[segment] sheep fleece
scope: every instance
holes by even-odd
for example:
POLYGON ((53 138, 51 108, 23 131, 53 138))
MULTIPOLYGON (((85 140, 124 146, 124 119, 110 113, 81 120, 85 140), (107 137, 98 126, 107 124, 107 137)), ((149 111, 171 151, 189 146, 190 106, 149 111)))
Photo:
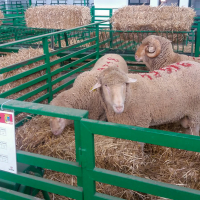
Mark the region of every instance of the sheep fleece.
POLYGON ((118 67, 127 73, 128 72, 128 68, 126 63, 124 59, 119 55, 115 54, 106 54, 97 61, 91 71, 84 72, 78 76, 74 83, 72 88, 61 93, 55 98, 54 98, 50 104, 65 107, 80 109, 88 110, 89 112, 89 118, 92 119, 101 120, 105 120, 105 112, 102 105, 97 92, 96 91, 90 92, 90 90, 95 83, 100 72, 104 69, 110 66, 114 66, 118 67))
MULTIPOLYGON (((123 124, 139 126, 144 127, 148 127, 151 125, 156 125, 171 122, 177 121, 187 115, 191 120, 190 126, 192 126, 196 123, 199 123, 200 117, 200 68, 200 64, 192 61, 186 61, 184 62, 176 63, 168 66, 159 70, 156 70, 150 73, 142 74, 128 74, 128 76, 132 78, 137 79, 137 82, 133 83, 127 85, 127 89, 126 96, 124 112, 120 114, 115 113, 111 108, 104 103, 107 118, 109 122, 119 123, 123 124)), ((102 88, 97 90, 102 93, 102 88)), ((102 102, 104 100, 101 98, 102 102)))

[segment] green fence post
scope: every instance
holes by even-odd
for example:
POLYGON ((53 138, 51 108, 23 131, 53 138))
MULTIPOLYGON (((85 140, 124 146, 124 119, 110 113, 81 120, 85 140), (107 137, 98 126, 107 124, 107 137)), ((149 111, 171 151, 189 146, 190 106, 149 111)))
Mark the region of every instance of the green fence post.
POLYGON ((99 59, 99 24, 96 24, 96 34, 95 34, 97 38, 96 39, 96 46, 97 44, 96 51, 96 58, 99 59))
POLYGON ((61 37, 59 33, 57 37, 58 37, 58 42, 59 48, 63 47, 61 45, 61 37))
POLYGON ((95 21, 95 6, 92 6, 91 9, 91 23, 94 23, 95 21))
MULTIPOLYGON (((76 155, 76 162, 80 163, 79 164, 80 167, 82 165, 81 154, 81 130, 80 130, 81 128, 80 121, 76 121, 78 120, 74 121, 75 135, 75 139, 76 155)), ((80 188, 81 187, 83 186, 83 182, 82 177, 77 177, 77 184, 80 188)))
POLYGON ((66 45, 67 46, 69 46, 68 41, 68 37, 66 32, 64 33, 64 37, 66 45))
POLYGON ((198 22, 197 27, 196 35, 195 42, 196 40, 195 45, 195 57, 199 57, 199 53, 200 43, 200 22, 198 22))
POLYGON ((94 134, 90 133, 86 126, 84 125, 83 125, 82 121, 80 122, 81 126, 81 141, 82 147, 81 151, 82 155, 82 163, 83 181, 84 200, 89 200, 94 199, 95 191, 96 193, 96 188, 95 181, 91 178, 90 173, 95 167, 95 163, 94 146, 94 134))
MULTIPOLYGON (((112 48, 113 44, 113 37, 112 26, 111 22, 109 22, 110 34, 110 40, 111 38, 110 43, 110 48, 112 48)), ((111 20, 112 14, 112 9, 110 9, 109 12, 109 17, 111 20)))
POLYGON ((49 86, 48 89, 49 96, 48 99, 48 103, 50 103, 53 98, 52 88, 51 77, 50 61, 49 51, 48 44, 48 39, 49 38, 45 37, 43 38, 42 39, 43 45, 43 49, 45 56, 46 72, 48 75, 48 77, 47 82, 49 86))
POLYGON ((16 18, 13 18, 13 26, 16 26, 17 25, 16 18))

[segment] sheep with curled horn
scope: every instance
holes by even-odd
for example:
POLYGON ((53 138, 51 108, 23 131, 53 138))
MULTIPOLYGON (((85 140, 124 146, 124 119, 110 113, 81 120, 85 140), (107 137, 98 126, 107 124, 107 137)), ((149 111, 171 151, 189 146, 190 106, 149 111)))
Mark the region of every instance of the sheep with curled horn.
POLYGON ((172 46, 171 41, 163 37, 154 35, 150 35, 145 38, 142 42, 142 43, 137 49, 135 56, 136 61, 143 61, 150 71, 153 71, 167 66, 173 63, 190 60, 200 63, 200 58, 197 58, 189 56, 183 54, 179 54, 174 52, 172 46))

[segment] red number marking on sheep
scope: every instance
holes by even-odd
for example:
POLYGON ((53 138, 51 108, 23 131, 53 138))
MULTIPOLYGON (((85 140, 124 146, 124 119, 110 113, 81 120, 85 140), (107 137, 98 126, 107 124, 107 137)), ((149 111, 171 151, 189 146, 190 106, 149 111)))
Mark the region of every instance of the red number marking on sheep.
POLYGON ((112 62, 107 62, 107 64, 114 63, 112 62))
POLYGON ((106 68, 99 68, 96 70, 104 70, 106 68))
POLYGON ((146 74, 140 74, 142 78, 143 76, 143 79, 146 75, 151 81, 152 79, 152 77, 150 75, 146 74))
POLYGON ((171 65, 169 66, 176 69, 176 71, 180 69, 178 66, 174 65, 171 65))
POLYGON ((155 71, 149 73, 154 73, 154 75, 156 78, 161 77, 160 73, 155 71))
POLYGON ((191 67, 193 65, 189 63, 176 63, 179 65, 186 67, 191 67))
POLYGON ((103 67, 105 66, 110 67, 106 64, 104 64, 103 67))
POLYGON ((120 60, 116 59, 110 57, 106 59, 111 60, 112 60, 116 62, 120 62, 118 61, 120 60))
POLYGON ((166 73, 170 73, 168 74, 172 73, 172 68, 170 67, 165 67, 167 68, 162 68, 159 70, 166 71, 168 72, 166 73))

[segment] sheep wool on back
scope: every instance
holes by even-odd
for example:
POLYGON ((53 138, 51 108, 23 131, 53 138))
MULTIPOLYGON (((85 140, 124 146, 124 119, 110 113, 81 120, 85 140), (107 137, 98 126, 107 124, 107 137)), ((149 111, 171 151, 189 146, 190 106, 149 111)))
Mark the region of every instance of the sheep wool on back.
MULTIPOLYGON (((188 126, 198 130, 200 121, 200 91, 199 87, 200 81, 200 64, 193 61, 185 61, 183 62, 175 63, 159 70, 156 70, 150 73, 132 74, 126 74, 121 71, 121 76, 124 76, 124 81, 126 76, 137 80, 137 82, 128 84, 126 90, 124 108, 123 113, 119 114, 115 113, 111 106, 105 103, 105 99, 102 88, 98 89, 105 109, 107 118, 109 122, 145 127, 178 121, 186 116, 188 117, 188 126)), ((100 75, 101 82, 108 84, 115 74, 115 80, 119 79, 119 73, 112 73, 116 70, 118 72, 119 70, 110 68, 103 71, 100 75), (112 76, 108 76, 111 72, 112 76), (104 76, 105 72, 107 76, 104 76)))

